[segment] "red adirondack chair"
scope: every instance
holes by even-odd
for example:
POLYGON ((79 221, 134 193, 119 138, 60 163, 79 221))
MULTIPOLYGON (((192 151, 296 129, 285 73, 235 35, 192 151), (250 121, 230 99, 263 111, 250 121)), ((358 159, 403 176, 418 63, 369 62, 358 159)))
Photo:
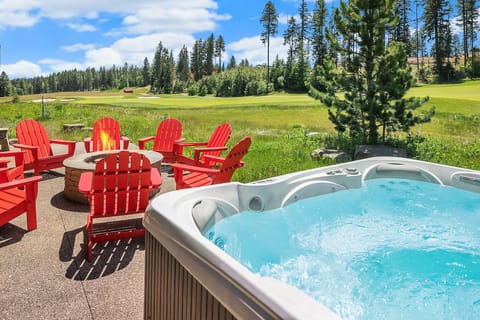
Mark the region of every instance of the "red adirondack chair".
POLYGON ((229 182, 235 170, 243 165, 242 159, 245 154, 247 154, 252 140, 248 136, 243 138, 233 147, 225 158, 210 156, 206 156, 208 161, 215 161, 222 164, 217 169, 187 165, 178 163, 172 164, 176 186, 176 190, 180 189, 197 187, 229 182))
POLYGON ((216 128, 207 142, 181 142, 175 143, 174 149, 176 162, 196 166, 212 167, 216 163, 207 161, 208 157, 206 156, 212 156, 216 157, 220 156, 222 151, 227 150, 226 144, 231 134, 232 129, 230 123, 223 123, 216 128), (195 147, 194 150, 193 159, 183 155, 184 147, 195 147))
POLYGON ((129 138, 125 136, 121 136, 120 123, 111 117, 105 117, 95 121, 92 132, 92 137, 84 138, 84 144, 86 152, 102 151, 107 150, 115 150, 128 149, 129 143, 129 138))
POLYGON ((111 221, 93 224, 100 219, 129 215, 144 212, 149 202, 149 194, 152 189, 160 186, 162 182, 161 176, 156 168, 152 168, 150 162, 146 156, 139 153, 127 151, 120 151, 109 155, 97 162, 94 172, 84 172, 80 177, 79 190, 88 197, 90 208, 86 226, 88 236, 87 253, 87 259, 91 262, 93 243, 121 239, 144 236, 144 230, 142 225, 132 224, 135 220, 111 221), (124 223, 120 227, 118 223, 124 223))
POLYGON ((184 141, 181 137, 182 133, 182 124, 177 119, 173 118, 168 118, 160 122, 157 129, 156 135, 142 138, 138 140, 139 149, 144 150, 148 141, 153 141, 153 145, 152 150, 160 153, 164 156, 162 162, 171 163, 175 162, 174 147, 174 143, 177 142, 184 141))
POLYGON ((39 175, 41 171, 48 170, 56 168, 63 167, 63 161, 67 158, 73 156, 75 150, 76 142, 54 139, 49 139, 45 129, 41 123, 31 119, 26 119, 18 123, 16 127, 16 135, 19 142, 13 145, 13 146, 20 149, 24 152, 24 169, 27 170, 34 169, 34 174, 39 175), (52 147, 53 144, 66 145, 68 150, 64 153, 53 154, 52 147))
POLYGON ((10 221, 26 212, 27 226, 27 230, 30 231, 37 228, 36 207, 36 203, 38 183, 42 178, 41 176, 35 176, 24 179, 23 153, 20 151, 16 152, 4 152, 0 153, 0 157, 9 157, 13 156, 17 166, 9 168, 0 168, 0 226, 4 225, 10 221))

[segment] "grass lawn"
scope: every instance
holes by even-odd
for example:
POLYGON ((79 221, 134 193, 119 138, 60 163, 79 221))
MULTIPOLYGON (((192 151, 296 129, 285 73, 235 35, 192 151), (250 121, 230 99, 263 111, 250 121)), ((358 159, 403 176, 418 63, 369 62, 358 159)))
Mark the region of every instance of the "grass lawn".
MULTIPOLYGON (((153 135, 159 122, 165 117, 176 117, 183 123, 184 138, 203 142, 220 122, 227 121, 232 124, 233 132, 230 145, 246 135, 251 136, 253 142, 249 154, 245 157, 246 166, 237 172, 234 179, 246 182, 326 164, 331 162, 318 163, 310 159, 310 152, 317 147, 320 141, 305 137, 305 133, 314 131, 334 135, 333 126, 327 118, 327 107, 305 94, 291 94, 277 93, 266 96, 233 98, 194 97, 178 94, 152 96, 143 89, 136 89, 134 94, 125 94, 120 91, 102 92, 45 94, 45 119, 41 119, 41 95, 22 96, 19 104, 10 103, 11 98, 0 98, 0 127, 8 127, 10 139, 15 137, 14 127, 19 120, 27 118, 38 119, 44 124, 51 137, 80 140, 89 134, 83 131, 67 134, 62 133, 64 123, 82 123, 90 127, 95 120, 103 116, 112 116, 122 124, 122 134, 129 136, 134 143, 141 137, 153 135)), ((480 133, 480 81, 468 81, 460 84, 438 85, 426 85, 413 88, 408 94, 415 96, 429 96, 430 100, 423 108, 435 107, 437 112, 431 123, 424 124, 412 131, 428 139, 414 144, 415 157, 425 160, 480 169, 480 148, 478 140, 480 133)))

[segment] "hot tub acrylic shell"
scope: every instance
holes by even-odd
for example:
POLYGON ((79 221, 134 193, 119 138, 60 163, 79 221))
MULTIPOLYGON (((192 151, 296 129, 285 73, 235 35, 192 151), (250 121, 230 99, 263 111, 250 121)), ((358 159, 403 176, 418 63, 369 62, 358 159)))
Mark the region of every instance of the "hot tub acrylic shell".
MULTIPOLYGON (((387 177, 394 178, 405 178, 452 186, 480 193, 480 172, 476 171, 397 157, 376 157, 342 164, 293 173, 247 184, 231 183, 192 189, 181 190, 163 194, 153 199, 145 215, 144 222, 148 237, 156 241, 194 278, 210 293, 214 304, 221 304, 230 316, 240 319, 339 319, 333 312, 295 288, 280 281, 255 275, 204 237, 202 233, 219 220, 245 210, 263 211, 282 207, 301 199, 351 188, 360 188, 364 180, 387 177)), ((149 274, 159 271, 146 266, 145 319, 160 319, 152 306, 159 302, 151 300, 152 292, 159 289, 146 282, 155 277, 149 274)), ((146 242, 146 259, 157 260, 155 256, 150 253, 146 242)), ((179 318, 184 318, 187 313, 195 320, 195 312, 186 312, 179 318)), ((208 305, 205 309, 208 314, 208 305)), ((158 266, 153 262, 152 266, 158 266)))

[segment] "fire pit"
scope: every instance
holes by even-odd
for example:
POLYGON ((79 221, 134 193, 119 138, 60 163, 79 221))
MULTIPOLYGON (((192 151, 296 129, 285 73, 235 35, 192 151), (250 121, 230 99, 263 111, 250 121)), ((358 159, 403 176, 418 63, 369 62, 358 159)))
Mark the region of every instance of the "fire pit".
MULTIPOLYGON (((88 204, 88 198, 78 190, 78 184, 80 179, 80 175, 84 172, 90 171, 94 171, 96 163, 101 159, 106 157, 108 154, 118 152, 120 150, 111 150, 107 151, 101 151, 79 154, 64 160, 63 164, 65 168, 65 181, 64 194, 67 199, 76 202, 88 204)), ((161 172, 161 165, 163 157, 160 153, 154 151, 144 150, 133 150, 144 155, 151 161, 151 166, 156 168, 161 172)), ((160 191, 160 189, 152 191, 151 196, 152 195, 160 191)))

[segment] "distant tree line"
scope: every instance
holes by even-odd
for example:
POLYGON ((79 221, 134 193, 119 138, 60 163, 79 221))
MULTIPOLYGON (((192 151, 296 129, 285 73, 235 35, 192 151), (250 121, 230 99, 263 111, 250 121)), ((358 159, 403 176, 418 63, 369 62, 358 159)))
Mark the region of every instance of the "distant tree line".
MULTIPOLYGON (((69 70, 42 76, 9 80, 5 73, 0 74, 0 96, 33 94, 66 91, 90 91, 120 89, 131 87, 150 86, 152 93, 168 93, 187 92, 192 95, 214 94, 218 96, 238 96, 256 94, 266 94, 272 91, 307 92, 309 83, 317 82, 316 67, 322 64, 327 57, 339 68, 345 67, 358 51, 356 40, 343 32, 349 22, 340 20, 341 7, 328 9, 325 0, 316 0, 310 9, 306 0, 301 0, 297 15, 288 18, 286 29, 282 35, 287 51, 286 59, 280 59, 277 54, 270 66, 270 39, 278 33, 278 14, 272 0, 266 3, 259 22, 263 28, 260 38, 267 51, 266 65, 251 66, 246 58, 238 63, 233 55, 228 62, 222 61, 225 51, 225 42, 222 36, 215 37, 213 33, 206 39, 197 39, 190 51, 185 45, 176 56, 159 41, 152 63, 145 57, 143 66, 129 65, 106 67, 69 70), (351 50, 338 50, 330 45, 332 41, 351 50)), ((466 77, 478 77, 480 73, 480 61, 477 57, 479 50, 474 45, 480 29, 478 0, 457 0, 454 7, 448 0, 394 0, 395 20, 392 27, 386 30, 386 42, 403 42, 407 55, 415 61, 414 76, 421 81, 439 82, 456 80, 466 77), (452 33, 455 26, 462 31, 458 34, 452 33)))

